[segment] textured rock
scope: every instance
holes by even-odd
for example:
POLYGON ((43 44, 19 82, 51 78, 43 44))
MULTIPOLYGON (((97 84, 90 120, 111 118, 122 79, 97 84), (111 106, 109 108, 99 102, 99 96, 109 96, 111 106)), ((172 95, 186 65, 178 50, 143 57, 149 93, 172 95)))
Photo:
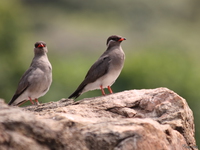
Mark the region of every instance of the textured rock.
POLYGON ((82 150, 194 150, 198 150, 194 137, 194 123, 193 114, 188 106, 186 101, 175 93, 165 88, 157 88, 159 89, 141 90, 131 90, 105 96, 85 99, 77 102, 70 100, 64 99, 57 102, 53 102, 42 104, 38 106, 29 106, 24 108, 10 107, 0 101, 0 150, 8 150, 28 150, 82 150))

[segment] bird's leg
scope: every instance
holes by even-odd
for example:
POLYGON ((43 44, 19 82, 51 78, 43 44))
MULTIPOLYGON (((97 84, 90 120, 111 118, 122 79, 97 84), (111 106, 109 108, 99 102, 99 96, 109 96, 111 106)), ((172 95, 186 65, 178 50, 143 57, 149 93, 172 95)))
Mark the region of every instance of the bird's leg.
POLYGON ((34 105, 34 103, 31 98, 30 96, 29 98, 30 102, 34 105))
POLYGON ((113 92, 110 86, 108 86, 108 89, 111 94, 113 94, 113 92))
POLYGON ((106 96, 104 95, 106 95, 102 85, 100 86, 102 93, 102 95, 106 96))
POLYGON ((39 99, 35 99, 36 104, 39 105, 40 104, 38 100, 39 99))

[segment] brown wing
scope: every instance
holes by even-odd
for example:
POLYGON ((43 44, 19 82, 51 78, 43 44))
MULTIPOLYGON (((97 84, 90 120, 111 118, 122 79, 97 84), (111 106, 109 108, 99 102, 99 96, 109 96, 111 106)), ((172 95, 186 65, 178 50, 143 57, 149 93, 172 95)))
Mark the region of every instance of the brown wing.
POLYGON ((99 58, 91 67, 87 73, 85 77, 85 80, 83 81, 87 82, 86 84, 96 81, 97 79, 101 77, 108 72, 108 67, 111 60, 109 56, 106 56, 99 58))
POLYGON ((76 98, 79 96, 86 85, 95 81, 99 78, 106 74, 108 71, 109 64, 111 60, 109 56, 107 54, 106 56, 100 57, 91 67, 87 73, 84 80, 79 86, 75 92, 71 95, 70 94, 69 98, 75 97, 76 98))
POLYGON ((36 68, 30 67, 23 75, 20 80, 16 91, 10 102, 7 104, 10 105, 24 92, 30 85, 29 80, 28 82, 28 78, 32 73, 35 69, 36 68))

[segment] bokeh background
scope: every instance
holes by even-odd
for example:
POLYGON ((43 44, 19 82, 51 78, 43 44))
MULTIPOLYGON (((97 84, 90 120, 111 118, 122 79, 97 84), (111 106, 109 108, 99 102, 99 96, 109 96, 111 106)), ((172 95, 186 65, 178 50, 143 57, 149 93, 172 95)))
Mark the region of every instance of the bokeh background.
MULTIPOLYGON (((77 87, 80 84, 89 68, 94 62, 106 49, 106 39, 111 35, 115 34, 127 37, 126 41, 122 42, 122 46, 126 54, 126 59, 124 68, 119 78, 112 87, 114 92, 135 89, 145 89, 162 87, 166 87, 174 91, 187 100, 190 107, 193 111, 195 119, 196 134, 197 146, 200 146, 200 52, 200 0, 170 0, 166 1, 146 0, 98 0, 100 1, 88 0, 20 0, 16 1, 12 0, 2 0, 0 3, 0 97, 9 102, 15 91, 20 78, 25 71, 29 66, 33 57, 33 48, 36 41, 42 40, 47 43, 49 52, 48 55, 53 67, 53 82, 49 91, 45 96, 40 98, 40 102, 56 101, 62 98, 67 98, 77 87)), ((101 92, 98 90, 85 93, 79 99, 101 95, 101 92)))

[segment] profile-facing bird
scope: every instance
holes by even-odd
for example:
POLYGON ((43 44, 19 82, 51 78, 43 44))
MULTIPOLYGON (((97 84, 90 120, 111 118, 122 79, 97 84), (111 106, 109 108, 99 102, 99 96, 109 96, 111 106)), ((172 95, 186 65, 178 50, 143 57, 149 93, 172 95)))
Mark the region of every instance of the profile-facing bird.
POLYGON ((47 52, 48 52, 47 47, 45 42, 41 41, 35 43, 34 53, 34 57, 31 64, 29 68, 23 75, 20 80, 16 91, 14 95, 8 104, 9 105, 18 106, 29 100, 33 104, 35 103, 31 100, 35 100, 36 104, 39 104, 38 99, 40 97, 46 94, 48 91, 52 81, 52 68, 51 64, 48 59, 47 52))
POLYGON ((112 85, 118 77, 123 67, 124 63, 125 55, 121 47, 121 42, 126 39, 120 36, 115 35, 111 35, 113 36, 108 37, 106 45, 107 45, 107 49, 91 67, 87 73, 84 80, 83 81, 78 87, 75 92, 68 97, 69 98, 75 98, 79 97, 82 93, 92 90, 99 89, 101 89, 103 95, 105 95, 104 88, 108 88, 109 92, 113 93, 112 89, 111 88, 112 85))

